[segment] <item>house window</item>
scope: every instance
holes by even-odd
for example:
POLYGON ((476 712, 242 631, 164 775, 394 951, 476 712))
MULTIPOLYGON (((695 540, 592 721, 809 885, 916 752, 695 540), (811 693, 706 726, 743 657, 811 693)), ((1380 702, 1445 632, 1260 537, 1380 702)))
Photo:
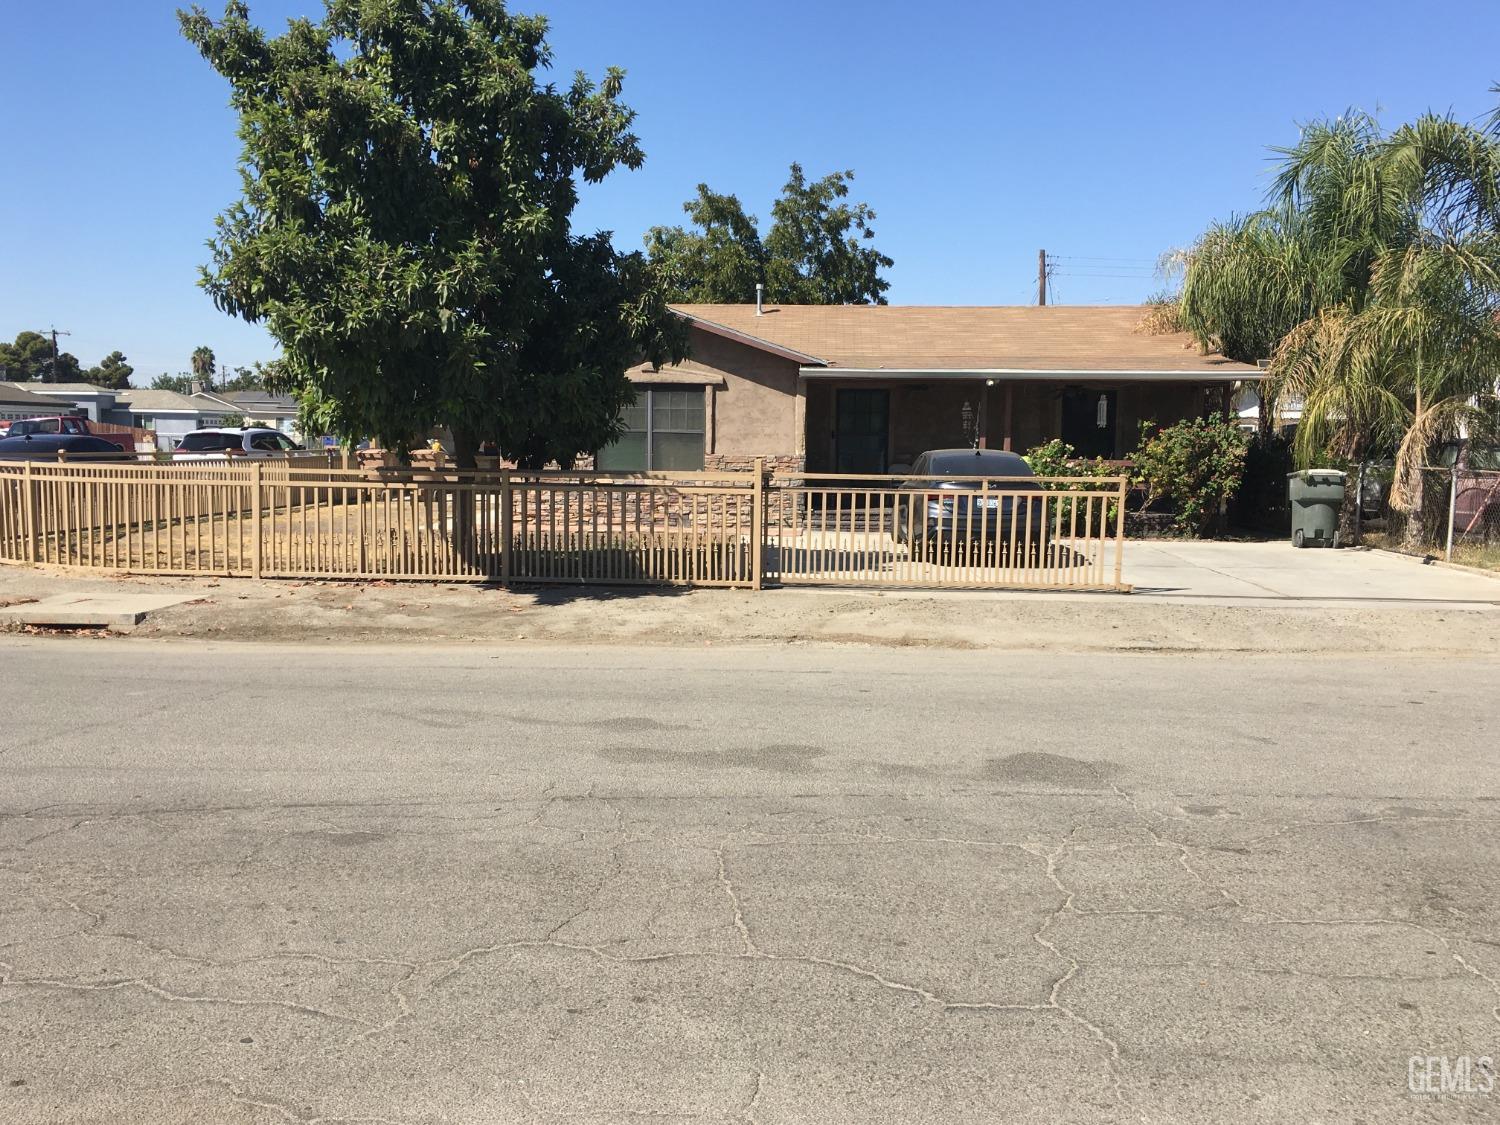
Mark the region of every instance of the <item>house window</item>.
POLYGON ((146 430, 155 430, 155 418, 152 416, 136 414, 132 416, 132 424, 134 428, 146 430))
POLYGON ((638 389, 636 401, 621 414, 626 430, 616 442, 599 451, 596 463, 599 468, 618 471, 665 470, 691 471, 704 469, 704 391, 700 388, 647 387, 638 389))

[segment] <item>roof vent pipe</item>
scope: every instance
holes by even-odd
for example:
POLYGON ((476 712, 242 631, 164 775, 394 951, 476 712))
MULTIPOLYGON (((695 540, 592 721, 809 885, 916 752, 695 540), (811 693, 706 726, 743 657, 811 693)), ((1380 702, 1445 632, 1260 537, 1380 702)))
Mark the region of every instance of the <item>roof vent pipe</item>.
POLYGON ((763 315, 764 309, 763 305, 764 289, 763 283, 756 283, 756 315, 759 316, 763 315))

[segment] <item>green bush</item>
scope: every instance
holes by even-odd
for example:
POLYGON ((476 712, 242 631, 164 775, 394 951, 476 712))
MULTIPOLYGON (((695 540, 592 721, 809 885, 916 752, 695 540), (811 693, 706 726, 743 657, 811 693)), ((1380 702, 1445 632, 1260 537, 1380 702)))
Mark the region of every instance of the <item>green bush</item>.
MULTIPOLYGON (((1097 458, 1092 460, 1079 458, 1073 446, 1058 437, 1032 448, 1022 456, 1037 477, 1116 477, 1124 475, 1124 471, 1097 458)), ((1080 486, 1053 482, 1044 482, 1041 487, 1050 491, 1068 492, 1077 490, 1080 486)), ((1060 518, 1065 521, 1071 518, 1073 504, 1069 502, 1060 502, 1060 518)), ((1108 521, 1114 521, 1117 513, 1117 503, 1110 501, 1103 517, 1108 521)))
POLYGON ((1216 525, 1222 505, 1237 491, 1243 478, 1248 442, 1247 436, 1221 414, 1186 420, 1161 429, 1154 421, 1141 422, 1141 442, 1133 458, 1135 483, 1145 491, 1145 507, 1158 500, 1172 504, 1177 530, 1194 535, 1205 535, 1216 525))
MULTIPOLYGON (((1119 470, 1100 459, 1091 460, 1079 458, 1073 446, 1059 437, 1034 447, 1023 455, 1024 459, 1038 477, 1104 477, 1121 475, 1119 470)), ((1053 487, 1064 488, 1068 486, 1060 485, 1053 487)))

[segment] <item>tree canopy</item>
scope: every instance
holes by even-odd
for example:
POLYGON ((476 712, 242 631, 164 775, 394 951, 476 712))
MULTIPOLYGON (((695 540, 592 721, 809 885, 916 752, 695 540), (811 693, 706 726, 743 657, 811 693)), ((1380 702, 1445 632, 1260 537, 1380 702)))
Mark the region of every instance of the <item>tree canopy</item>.
POLYGON ((191 393, 194 376, 186 372, 175 375, 163 374, 153 377, 149 389, 158 390, 168 390, 183 394, 191 393))
POLYGON ((1271 360, 1264 397, 1302 407, 1295 448, 1304 464, 1325 453, 1350 462, 1392 448, 1398 462, 1392 502, 1411 513, 1422 507, 1420 466, 1436 440, 1497 423, 1496 372, 1500 370, 1500 131, 1430 113, 1387 134, 1369 115, 1354 113, 1306 127, 1296 145, 1280 151, 1283 163, 1265 210, 1210 227, 1188 254, 1180 305, 1180 321, 1204 344, 1242 361, 1271 360))
POLYGON ((97 365, 83 372, 83 381, 112 389, 127 389, 130 385, 130 378, 134 370, 122 352, 117 350, 112 352, 97 365))
POLYGON ((190 366, 194 379, 200 382, 206 387, 212 387, 217 367, 216 355, 211 348, 205 345, 195 348, 191 355, 190 366))
POLYGON ((15 382, 34 381, 59 382, 79 381, 82 377, 80 364, 77 357, 67 352, 59 352, 54 363, 52 339, 36 331, 21 331, 12 344, 0 343, 0 370, 6 380, 15 382))
POLYGON ((0 342, 0 378, 15 382, 37 381, 50 382, 88 382, 111 389, 127 388, 133 369, 126 361, 126 357, 118 350, 110 353, 99 364, 84 370, 76 356, 66 351, 59 352, 54 363, 52 339, 47 335, 33 331, 21 331, 10 345, 0 342))
POLYGON ((809 183, 800 164, 793 163, 780 197, 773 203, 771 228, 763 239, 756 218, 748 214, 737 196, 717 193, 700 183, 697 196, 683 205, 692 226, 656 226, 645 236, 648 255, 667 275, 674 299, 690 302, 745 303, 754 300, 756 283, 764 284, 766 299, 783 304, 884 304, 889 283, 880 273, 894 262, 873 246, 875 213, 866 203, 846 203, 853 171, 835 172, 809 183))
POLYGON ((204 284, 222 310, 266 325, 282 346, 283 386, 297 394, 313 428, 350 437, 367 434, 400 449, 434 424, 451 427, 461 465, 484 438, 528 464, 562 461, 606 444, 618 434, 620 410, 634 397, 624 372, 633 362, 681 359, 686 337, 643 255, 615 253, 607 234, 576 235, 570 223, 580 186, 643 163, 630 109, 620 101, 624 73, 612 68, 598 85, 579 73, 565 89, 537 81, 551 61, 544 18, 511 14, 500 0, 408 0, 400 4, 326 0, 322 20, 296 19, 274 39, 252 24, 245 3, 232 0, 218 22, 197 8, 181 15, 183 32, 232 87, 231 101, 240 118, 242 198, 221 215, 204 284))

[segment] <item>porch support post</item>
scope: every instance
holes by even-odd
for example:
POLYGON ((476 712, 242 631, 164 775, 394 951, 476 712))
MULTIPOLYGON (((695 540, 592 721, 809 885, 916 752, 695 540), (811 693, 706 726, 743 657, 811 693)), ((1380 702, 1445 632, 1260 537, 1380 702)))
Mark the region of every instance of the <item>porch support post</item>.
POLYGON ((794 429, 793 440, 793 448, 802 468, 806 468, 807 442, 806 409, 807 378, 799 373, 796 379, 796 391, 794 399, 793 424, 794 429))
POLYGON ((989 448, 988 408, 988 400, 990 388, 987 381, 982 380, 979 385, 978 392, 978 417, 976 429, 977 445, 980 449, 989 448))
POLYGON ((1014 413, 1013 390, 1013 383, 1006 381, 1004 386, 1003 435, 1003 451, 1013 451, 1013 417, 1014 413))

